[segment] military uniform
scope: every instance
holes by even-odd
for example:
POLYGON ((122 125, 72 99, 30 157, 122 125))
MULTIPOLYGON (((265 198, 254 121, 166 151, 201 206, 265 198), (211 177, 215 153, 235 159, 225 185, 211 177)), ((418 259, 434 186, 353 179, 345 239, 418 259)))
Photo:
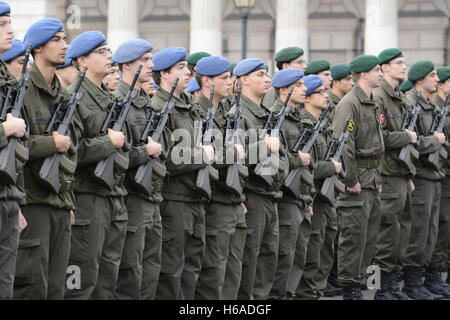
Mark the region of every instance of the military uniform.
POLYGON ((405 255, 411 227, 411 193, 410 182, 416 171, 411 171, 399 161, 400 150, 412 142, 409 135, 401 129, 408 111, 398 87, 394 88, 387 80, 383 79, 379 88, 374 89, 373 98, 380 108, 383 115, 383 133, 386 149, 382 162, 382 183, 381 204, 380 208, 381 214, 380 230, 377 239, 374 263, 380 267, 382 272, 382 292, 391 292, 392 285, 402 268, 402 260, 405 255))
MULTIPOLYGON (((46 157, 51 156, 57 152, 53 136, 43 134, 58 104, 69 98, 67 92, 62 88, 56 76, 53 77, 52 83, 48 85, 35 63, 30 70, 31 75, 28 88, 24 98, 24 106, 29 123, 30 136, 29 141, 29 160, 24 169, 27 204, 23 213, 28 223, 27 228, 21 233, 14 286, 14 299, 62 299, 64 294, 66 270, 69 258, 71 229, 70 224, 70 211, 75 209, 75 200, 73 192, 73 171, 69 172, 60 168, 59 176, 61 188, 58 194, 44 187, 39 177, 39 172, 46 157)), ((65 155, 76 166, 76 155, 71 156, 65 155)))
MULTIPOLYGON (((163 180, 156 174, 152 175, 153 190, 149 197, 135 187, 134 178, 139 166, 148 162, 149 158, 146 145, 140 143, 141 136, 153 111, 150 96, 141 89, 138 96, 133 99, 131 108, 127 118, 130 130, 133 145, 129 154, 130 163, 125 182, 125 186, 128 192, 125 202, 127 207, 128 217, 127 236, 125 242, 120 267, 116 295, 117 299, 140 299, 147 300, 154 299, 161 266, 161 249, 162 233, 161 218, 159 210, 159 203, 163 200, 161 195, 163 180)), ((119 99, 124 99, 129 89, 129 84, 121 80, 115 93, 119 99)), ((163 133, 164 146, 168 146, 167 137, 163 133)), ((160 166, 165 167, 164 163, 158 159, 160 166)), ((155 113, 163 110, 154 110, 155 113)))
MULTIPOLYGON (((170 147, 169 159, 166 163, 169 175, 163 189, 163 196, 164 200, 161 205, 162 227, 162 237, 161 272, 157 288, 156 299, 194 299, 195 290, 204 254, 205 238, 205 213, 204 204, 206 200, 196 190, 195 181, 198 170, 204 167, 208 164, 203 162, 202 151, 198 155, 199 159, 195 158, 193 145, 194 135, 194 121, 200 119, 198 114, 194 112, 189 104, 187 96, 183 93, 179 98, 173 97, 175 104, 166 127, 172 132, 180 128, 189 132, 191 141, 177 141, 170 147), (181 154, 188 155, 190 162, 177 164, 172 161, 181 154)), ((159 87, 152 101, 152 105, 157 109, 163 106, 169 97, 169 93, 159 87)))
POLYGON ((279 168, 275 174, 272 186, 267 186, 261 177, 257 176, 254 171, 257 164, 270 156, 270 152, 264 141, 256 141, 257 135, 264 125, 269 111, 263 107, 257 105, 243 94, 241 100, 243 107, 243 113, 244 127, 247 133, 251 131, 253 135, 250 139, 251 143, 247 145, 249 158, 247 162, 249 166, 249 177, 244 189, 247 209, 246 220, 248 229, 244 253, 242 276, 239 292, 238 299, 267 299, 273 284, 276 270, 279 239, 278 210, 278 201, 282 198, 281 186, 288 173, 288 166, 284 151, 280 148, 279 157, 279 168), (260 152, 262 148, 268 152, 260 152))
MULTIPOLYGON (((331 267, 333 256, 333 248, 334 240, 333 235, 336 235, 333 222, 336 222, 336 210, 316 194, 313 204, 313 210, 314 214, 311 218, 311 235, 308 243, 306 261, 303 275, 296 292, 296 296, 301 299, 319 299, 323 293, 325 286, 319 287, 318 279, 325 282, 331 267), (328 229, 331 229, 332 234, 328 235, 331 247, 331 249, 328 253, 327 259, 328 270, 321 269, 322 265, 322 259, 328 229), (319 273, 321 270, 325 272, 324 279, 319 273)), ((316 163, 314 172, 315 186, 316 190, 320 190, 325 179, 336 174, 336 170, 334 164, 330 161, 325 161, 328 149, 328 144, 331 139, 331 132, 328 125, 320 134, 313 149, 313 158, 316 163)), ((318 120, 305 110, 302 110, 303 118, 311 121, 310 130, 317 124, 318 120)))
MULTIPOLYGON (((224 182, 226 178, 228 165, 223 160, 222 164, 215 164, 214 167, 219 170, 219 180, 211 182, 212 195, 209 203, 205 205, 206 217, 206 240, 205 255, 196 290, 195 299, 217 300, 222 299, 236 299, 239 286, 239 281, 233 281, 233 279, 240 279, 240 273, 242 266, 242 257, 245 240, 245 235, 246 228, 242 205, 243 197, 239 197, 233 194, 224 182), (222 295, 224 284, 230 281, 228 290, 232 290, 231 285, 235 286, 233 296, 222 295), (232 259, 236 267, 229 269, 228 278, 226 276, 227 265, 230 257, 234 255, 232 259), (239 240, 243 241, 239 243, 235 241, 239 240)), ((215 113, 213 130, 219 130, 224 137, 226 133, 226 111, 223 105, 220 103, 215 113)), ((194 108, 198 109, 202 118, 205 118, 208 112, 209 100, 202 93, 199 98, 198 103, 194 108)), ((216 150, 223 150, 223 159, 227 159, 226 150, 221 146, 216 146, 216 150)), ((224 141, 219 139, 218 143, 224 141)))
MULTIPOLYGON (((125 176, 125 171, 116 165, 114 169, 114 186, 111 190, 99 184, 94 175, 95 166, 102 160, 115 153, 116 149, 108 135, 100 135, 100 130, 103 125, 110 107, 115 99, 103 84, 100 88, 90 80, 85 77, 80 90, 83 94, 78 110, 82 125, 82 137, 78 150, 79 160, 76 173, 75 192, 77 200, 77 211, 75 223, 72 228, 72 245, 70 255, 70 265, 78 265, 81 270, 81 288, 66 290, 65 299, 112 299, 114 296, 124 242, 126 234, 128 217, 124 197, 128 194, 123 184, 125 176)), ((75 83, 68 87, 70 93, 75 90, 75 83)), ((119 149, 123 157, 128 158, 128 154, 119 149)))
MULTIPOLYGON (((296 196, 292 195, 283 188, 283 196, 278 205, 280 238, 278 250, 278 260, 274 284, 271 290, 270 299, 284 299, 288 294, 292 295, 295 292, 303 272, 306 258, 306 248, 309 240, 311 224, 311 220, 309 208, 312 204, 312 196, 313 186, 303 182, 301 188, 296 196)), ((294 170, 303 167, 298 154, 294 154, 292 151, 306 124, 303 120, 298 109, 290 112, 285 121, 281 130, 282 140, 285 145, 286 152, 289 163, 289 170, 294 170)), ((271 110, 276 114, 280 112, 284 104, 279 98, 271 110)), ((304 170, 311 174, 311 169, 305 167, 304 170)))
MULTIPOLYGON (((450 267, 449 261, 450 261, 449 251, 450 241, 450 161, 448 160, 444 162, 442 171, 445 173, 445 177, 441 181, 441 186, 442 190, 441 193, 438 236, 436 246, 431 259, 430 267, 441 270, 450 267)), ((434 99, 434 103, 440 111, 445 107, 445 101, 440 96, 436 95, 434 99)), ((450 115, 447 115, 445 129, 447 133, 450 133, 450 115)), ((447 140, 445 147, 448 154, 450 151, 450 145, 447 140)))
POLYGON ((347 191, 338 197, 337 202, 339 236, 338 259, 339 280, 340 284, 353 294, 355 289, 359 288, 361 268, 367 261, 371 261, 374 252, 376 237, 380 220, 380 214, 379 210, 380 202, 379 188, 381 187, 381 179, 379 170, 381 158, 385 150, 380 120, 382 115, 376 105, 357 84, 341 101, 336 108, 335 116, 332 126, 334 137, 338 138, 345 128, 346 119, 350 113, 353 119, 347 144, 344 149, 343 160, 347 167, 346 186, 351 187, 360 182, 362 191, 360 195, 352 194, 347 191))
MULTIPOLYGON (((19 175, 16 185, 5 184, 4 182, 0 182, 0 274, 0 300, 5 300, 13 298, 13 286, 19 240, 19 227, 18 223, 19 205, 24 205, 26 201, 25 194, 23 190, 23 167, 24 163, 16 158, 17 171, 19 175)), ((0 86, 2 92, 6 91, 2 89, 10 85, 17 84, 17 80, 10 74, 4 62, 0 60, 0 86)), ((0 150, 4 148, 8 145, 8 139, 5 134, 3 125, 0 122, 0 150)), ((1 106, 6 96, 2 94, 0 97, 1 106)))

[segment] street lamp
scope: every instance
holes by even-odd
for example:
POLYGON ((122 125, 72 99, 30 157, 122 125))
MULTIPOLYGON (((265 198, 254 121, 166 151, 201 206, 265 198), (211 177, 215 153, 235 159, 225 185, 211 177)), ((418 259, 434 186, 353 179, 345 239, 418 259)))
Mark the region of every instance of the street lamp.
POLYGON ((255 0, 233 0, 235 6, 238 10, 240 14, 242 23, 242 59, 245 59, 247 56, 247 27, 248 17, 255 4, 255 0))

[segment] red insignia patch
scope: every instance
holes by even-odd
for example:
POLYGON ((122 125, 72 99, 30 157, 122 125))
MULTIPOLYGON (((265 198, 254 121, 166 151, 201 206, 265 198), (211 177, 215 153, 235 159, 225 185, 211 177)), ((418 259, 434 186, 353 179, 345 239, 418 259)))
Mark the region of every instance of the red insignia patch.
POLYGON ((385 118, 385 114, 381 114, 380 116, 380 120, 381 124, 384 124, 386 119, 385 118))

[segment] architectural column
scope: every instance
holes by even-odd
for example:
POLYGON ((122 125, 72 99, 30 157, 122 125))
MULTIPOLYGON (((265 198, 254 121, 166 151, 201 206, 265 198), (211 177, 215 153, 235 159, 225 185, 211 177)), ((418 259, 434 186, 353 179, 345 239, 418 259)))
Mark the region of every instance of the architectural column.
POLYGON ((135 39, 139 37, 139 32, 138 25, 139 19, 138 4, 139 0, 129 0, 125 1, 121 0, 109 0, 108 3, 108 43, 113 51, 121 44, 126 41, 135 39))
POLYGON ((305 56, 308 56, 308 0, 277 0, 276 27, 276 36, 275 53, 286 47, 296 46, 303 48, 305 52, 305 56))
POLYGON ((46 17, 56 17, 56 6, 54 1, 48 0, 8 0, 7 2, 11 7, 11 11, 12 25, 14 32, 16 38, 22 40, 26 32, 31 25, 35 22, 46 17))
POLYGON ((222 55, 222 0, 191 0, 190 35, 190 53, 201 51, 205 51, 213 55, 222 55))
POLYGON ((377 55, 382 51, 389 48, 394 48, 398 46, 398 5, 397 0, 366 0, 366 13, 365 46, 365 54, 377 55))

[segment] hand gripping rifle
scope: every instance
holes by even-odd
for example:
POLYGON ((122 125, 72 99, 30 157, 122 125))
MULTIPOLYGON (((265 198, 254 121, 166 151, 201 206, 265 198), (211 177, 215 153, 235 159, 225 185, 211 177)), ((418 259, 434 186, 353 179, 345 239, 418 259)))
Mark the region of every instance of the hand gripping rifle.
MULTIPOLYGON (((28 46, 25 57, 18 84, 16 85, 9 86, 5 99, 3 107, 0 114, 0 123, 6 121, 7 114, 11 113, 13 117, 18 118, 22 116, 26 120, 23 111, 23 103, 25 92, 27 88, 30 77, 30 73, 26 69, 31 51, 31 46, 28 46)), ((18 178, 16 163, 16 157, 22 161, 26 162, 29 156, 29 152, 27 148, 19 142, 20 138, 13 137, 9 137, 7 146, 0 150, 0 180, 4 181, 8 184, 15 184, 18 178)), ((24 135, 24 139, 28 139, 28 132, 24 135)))
MULTIPOLYGON (((325 160, 326 162, 332 158, 337 162, 341 162, 342 157, 344 149, 349 137, 350 131, 349 131, 351 119, 351 115, 349 115, 346 124, 346 129, 341 135, 338 140, 331 141, 325 160)), ((326 178, 322 186, 320 194, 322 198, 331 206, 335 206, 334 205, 336 201, 335 196, 335 189, 339 189, 340 193, 345 191, 345 187, 338 179, 338 175, 333 175, 326 178)), ((339 175, 340 179, 345 179, 346 174, 343 170, 339 175)))
MULTIPOLYGON (((199 126, 197 132, 196 142, 195 146, 200 149, 204 144, 210 145, 213 141, 212 132, 215 112, 215 108, 213 106, 213 101, 215 89, 215 85, 212 85, 210 91, 210 96, 207 116, 203 121, 199 122, 199 126)), ((197 175, 196 184, 197 189, 203 193, 206 198, 211 199, 211 194, 212 192, 210 183, 210 179, 217 181, 219 178, 219 174, 218 170, 214 168, 210 163, 207 166, 199 170, 197 175)))
MULTIPOLYGON (((431 132, 445 133, 445 125, 447 116, 449 112, 449 106, 448 104, 450 96, 450 92, 448 92, 446 98, 445 102, 444 107, 441 112, 437 113, 433 120, 433 123, 431 128, 431 132)), ((442 160, 446 161, 448 157, 447 151, 443 147, 438 151, 434 152, 428 155, 427 162, 431 165, 433 169, 437 170, 437 171, 441 169, 442 165, 442 160)))
MULTIPOLYGON (((109 112, 102 128, 100 134, 105 134, 113 122, 112 130, 117 131, 122 131, 124 125, 130 109, 132 101, 136 95, 134 89, 139 76, 142 69, 142 65, 139 65, 134 77, 133 81, 127 94, 123 100, 119 103, 114 103, 109 112), (116 119, 113 118, 116 113, 117 108, 119 112, 116 119)), ((129 162, 128 158, 116 151, 105 159, 101 160, 96 166, 94 174, 100 184, 111 190, 113 189, 115 183, 114 174, 114 167, 115 165, 124 170, 128 169, 129 162)), ((124 145, 124 149, 128 149, 130 148, 124 145)))
MULTIPOLYGON (((78 74, 78 78, 76 83, 75 90, 71 95, 69 100, 61 103, 57 107, 45 131, 46 136, 50 134, 54 131, 61 135, 70 135, 71 128, 74 115, 82 97, 82 93, 80 91, 81 86, 86 74, 87 68, 78 74), (62 118, 61 115, 64 111, 64 115, 62 118)), ((68 172, 72 174, 75 173, 76 165, 61 153, 55 153, 45 159, 40 169, 39 176, 43 184, 55 193, 59 193, 62 184, 59 181, 59 170, 60 166, 68 172)), ((74 141, 72 141, 71 148, 69 151, 70 154, 74 154, 77 148, 73 145, 74 141)))
MULTIPOLYGON (((320 133, 326 126, 328 122, 326 115, 329 111, 328 107, 326 110, 322 112, 320 119, 312 130, 306 129, 297 141, 292 151, 294 154, 298 154, 299 149, 304 153, 310 153, 320 133)), ((284 182, 284 186, 286 189, 292 196, 297 197, 299 192, 302 181, 310 185, 314 183, 313 177, 310 173, 305 170, 305 167, 300 167, 289 172, 287 177, 284 182)))
MULTIPOLYGON (((410 172, 415 172, 415 166, 412 160, 418 160, 420 155, 418 151, 414 148, 413 144, 409 144, 402 148, 399 155, 399 162, 405 166, 410 172)), ((420 106, 420 101, 421 93, 419 90, 416 97, 417 98, 416 103, 414 107, 411 111, 407 113, 401 129, 403 131, 407 130, 412 132, 416 132, 416 127, 417 121, 419 117, 421 107, 420 106)))
MULTIPOLYGON (((289 91, 288 95, 284 103, 284 105, 277 117, 277 121, 273 129, 270 129, 270 122, 272 117, 272 113, 270 114, 262 131, 260 136, 260 140, 263 140, 268 133, 269 135, 271 130, 275 130, 279 133, 285 120, 291 109, 291 108, 288 104, 294 89, 292 86, 289 91)), ((255 174, 261 177, 270 188, 273 183, 272 160, 270 156, 264 160, 256 165, 255 170, 255 174), (272 174, 265 174, 270 173, 272 174)))
MULTIPOLYGON (((177 77, 173 84, 167 100, 163 108, 156 126, 153 124, 156 116, 156 112, 152 113, 148 121, 145 129, 140 140, 141 145, 147 143, 149 135, 152 139, 152 140, 158 143, 161 141, 164 129, 170 114, 175 104, 173 100, 173 96, 179 80, 177 77)), ((151 195, 153 188, 152 182, 153 178, 153 173, 157 174, 162 180, 166 174, 165 166, 160 166, 158 160, 155 158, 149 158, 148 162, 139 166, 134 179, 135 185, 142 192, 148 196, 151 195)), ((164 151, 159 158, 165 160, 167 156, 164 151)))
MULTIPOLYGON (((242 84, 238 81, 237 86, 235 104, 236 111, 234 117, 227 122, 227 125, 225 141, 225 148, 234 148, 234 146, 240 144, 243 146, 245 144, 240 142, 241 125, 241 121, 242 111, 243 107, 240 101, 242 90, 242 84)), ((249 174, 248 169, 244 164, 240 164, 238 160, 235 160, 234 163, 227 167, 226 180, 226 184, 229 189, 235 196, 240 197, 243 193, 243 187, 241 183, 241 178, 247 178, 249 174)))

